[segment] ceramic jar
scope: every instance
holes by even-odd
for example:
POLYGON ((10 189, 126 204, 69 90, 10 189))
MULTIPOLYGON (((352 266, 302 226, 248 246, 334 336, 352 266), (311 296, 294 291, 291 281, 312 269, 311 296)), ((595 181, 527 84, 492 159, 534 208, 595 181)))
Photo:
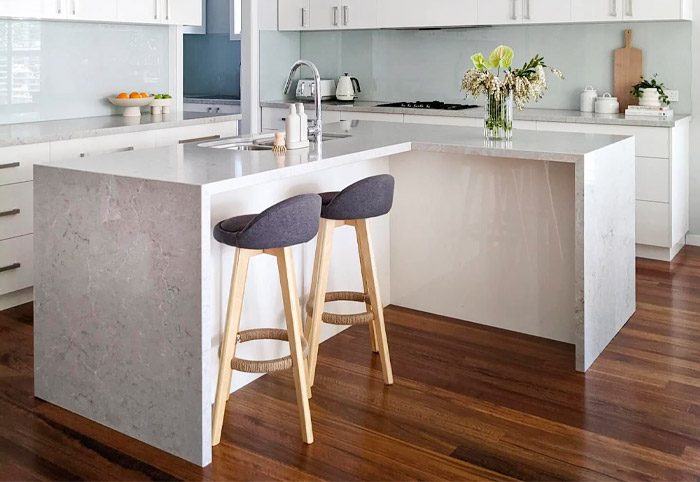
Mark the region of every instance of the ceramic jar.
POLYGON ((595 112, 595 105, 598 94, 597 90, 590 86, 586 86, 580 95, 580 112, 595 112))
POLYGON ((619 103, 617 98, 612 96, 610 93, 604 93, 603 96, 597 98, 595 105, 595 112, 599 114, 618 114, 620 108, 619 103))
POLYGON ((639 98, 639 106, 656 107, 661 107, 661 102, 659 98, 659 93, 656 88, 646 88, 641 90, 641 95, 639 98))

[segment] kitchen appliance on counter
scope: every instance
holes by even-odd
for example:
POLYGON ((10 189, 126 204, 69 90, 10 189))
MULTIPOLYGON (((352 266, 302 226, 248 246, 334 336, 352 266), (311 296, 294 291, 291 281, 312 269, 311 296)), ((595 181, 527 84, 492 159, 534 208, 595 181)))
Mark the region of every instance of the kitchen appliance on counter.
POLYGON ((414 102, 397 102, 377 105, 377 107, 403 108, 410 109, 421 109, 444 110, 448 110, 453 111, 470 109, 480 107, 476 105, 462 104, 453 104, 436 101, 418 101, 414 102))
MULTIPOLYGON (((316 91, 315 83, 313 79, 300 79, 297 84, 296 91, 296 98, 299 100, 309 100, 311 101, 315 99, 316 91)), ((322 100, 329 100, 335 98, 336 88, 336 84, 334 79, 321 79, 321 96, 322 100)))
POLYGON ((350 76, 347 72, 338 79, 336 94, 337 101, 354 101, 358 96, 361 91, 359 80, 355 77, 350 76))

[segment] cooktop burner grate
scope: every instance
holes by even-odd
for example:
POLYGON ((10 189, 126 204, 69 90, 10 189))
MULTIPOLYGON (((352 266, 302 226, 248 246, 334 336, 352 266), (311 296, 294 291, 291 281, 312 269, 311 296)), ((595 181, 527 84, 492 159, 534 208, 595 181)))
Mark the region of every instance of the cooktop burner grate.
POLYGON ((438 101, 419 101, 415 102, 397 102, 377 105, 377 107, 390 107, 397 108, 420 109, 449 110, 464 110, 478 107, 477 105, 459 104, 451 104, 438 101))

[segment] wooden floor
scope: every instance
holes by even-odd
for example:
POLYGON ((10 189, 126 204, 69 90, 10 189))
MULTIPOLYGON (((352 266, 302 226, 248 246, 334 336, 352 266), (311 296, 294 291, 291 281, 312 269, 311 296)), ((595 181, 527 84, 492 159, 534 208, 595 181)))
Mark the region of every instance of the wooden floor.
POLYGON ((385 310, 396 385, 384 387, 378 358, 369 354, 369 338, 365 327, 354 327, 322 345, 311 407, 316 441, 311 447, 301 443, 291 374, 268 375, 230 396, 221 445, 215 448, 213 464, 204 470, 32 397, 32 309, 30 304, 0 313, 0 480, 71 479, 170 479, 303 480, 513 479, 538 480, 700 480, 700 249, 686 248, 673 264, 638 260, 638 311, 586 375, 574 373, 572 346, 397 308, 385 310))

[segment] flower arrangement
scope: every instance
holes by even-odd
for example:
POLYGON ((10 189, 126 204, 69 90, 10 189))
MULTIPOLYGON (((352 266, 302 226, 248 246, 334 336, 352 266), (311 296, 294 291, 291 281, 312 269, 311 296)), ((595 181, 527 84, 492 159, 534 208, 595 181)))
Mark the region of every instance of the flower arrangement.
POLYGON ((485 117, 485 136, 498 139, 504 138, 510 139, 512 132, 512 104, 521 110, 531 101, 537 101, 543 97, 547 87, 545 68, 549 68, 552 73, 561 79, 565 78, 560 71, 545 64, 544 58, 538 55, 534 57, 521 68, 513 69, 512 64, 514 53, 510 47, 502 45, 494 49, 487 61, 482 53, 474 54, 471 58, 474 67, 465 72, 462 81, 462 90, 476 98, 483 95, 487 98, 485 117), (495 74, 491 70, 498 70, 495 74))

